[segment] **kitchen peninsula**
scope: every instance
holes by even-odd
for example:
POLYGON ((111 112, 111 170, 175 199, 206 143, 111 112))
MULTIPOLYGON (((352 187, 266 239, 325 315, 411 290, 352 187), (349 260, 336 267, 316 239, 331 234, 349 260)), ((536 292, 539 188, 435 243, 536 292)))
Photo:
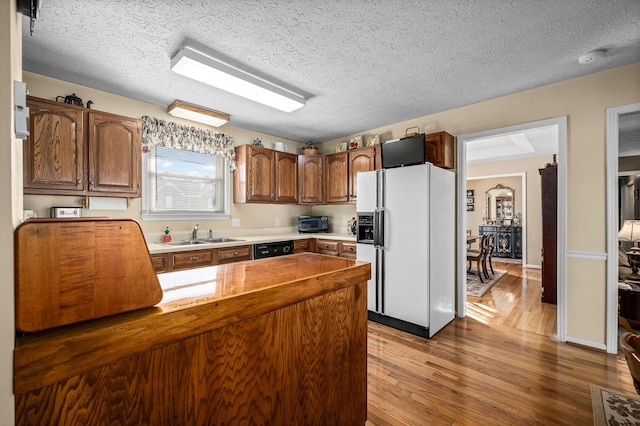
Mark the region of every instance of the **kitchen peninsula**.
POLYGON ((317 423, 363 425, 366 420, 367 280, 371 277, 370 265, 350 259, 310 253, 300 254, 160 274, 164 297, 157 306, 29 335, 18 337, 15 352, 15 400, 17 424, 312 424, 317 423))

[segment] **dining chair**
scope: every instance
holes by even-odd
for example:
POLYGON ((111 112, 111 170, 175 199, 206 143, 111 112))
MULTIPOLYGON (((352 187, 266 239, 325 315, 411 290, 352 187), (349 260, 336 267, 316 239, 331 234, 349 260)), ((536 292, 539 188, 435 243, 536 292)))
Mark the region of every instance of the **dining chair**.
POLYGON ((485 274, 483 267, 484 267, 484 260, 486 255, 487 245, 489 234, 483 234, 480 241, 479 246, 479 250, 467 250, 467 260, 469 264, 467 271, 471 273, 471 269, 473 262, 476 262, 476 272, 481 282, 484 283, 483 276, 484 275, 488 278, 485 274))
POLYGON ((491 232, 487 245, 487 249, 485 255, 485 260, 484 271, 487 272, 486 276, 489 278, 488 271, 490 268, 491 275, 495 275, 495 273, 492 264, 492 254, 494 250, 495 246, 495 240, 496 234, 491 232), (486 267, 488 263, 488 268, 486 267))

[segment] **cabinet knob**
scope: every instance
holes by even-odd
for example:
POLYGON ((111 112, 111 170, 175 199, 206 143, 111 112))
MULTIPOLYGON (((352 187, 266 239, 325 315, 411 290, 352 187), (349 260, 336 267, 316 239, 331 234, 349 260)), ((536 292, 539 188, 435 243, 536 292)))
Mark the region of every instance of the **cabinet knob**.
POLYGON ((192 261, 196 261, 200 258, 197 256, 191 256, 190 259, 192 261))
POLYGON ((238 251, 234 251, 236 252, 233 252, 234 257, 235 256, 239 256, 240 253, 238 251))

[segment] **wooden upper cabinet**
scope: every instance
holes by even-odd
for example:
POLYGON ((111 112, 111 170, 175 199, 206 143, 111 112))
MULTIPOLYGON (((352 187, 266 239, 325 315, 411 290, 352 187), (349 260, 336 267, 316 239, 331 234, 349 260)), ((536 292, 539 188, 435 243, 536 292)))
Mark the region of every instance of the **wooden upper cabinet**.
POLYGON ((52 193, 57 190, 72 191, 76 192, 84 190, 84 143, 83 110, 79 108, 56 102, 29 98, 28 104, 30 109, 29 124, 30 135, 23 143, 23 168, 25 193, 39 194, 52 193))
POLYGON ((368 147, 348 152, 349 166, 349 201, 357 201, 357 172, 363 172, 375 170, 375 164, 376 156, 374 147, 368 147))
POLYGON ((427 160, 436 166, 447 169, 453 169, 455 164, 454 157, 454 137, 446 132, 443 131, 435 133, 427 134, 425 137, 426 150, 427 160))
POLYGON ((298 191, 297 182, 297 158, 296 154, 290 154, 266 148, 249 145, 236 146, 236 154, 237 168, 234 172, 234 203, 297 203, 297 195, 298 191))
POLYGON ((327 203, 342 203, 355 202, 357 199, 357 173, 362 172, 375 170, 380 162, 378 153, 379 147, 371 146, 341 153, 331 154, 326 156, 325 167, 325 195, 327 203))
POLYGON ((24 194, 71 195, 91 195, 136 198, 141 196, 141 121, 131 118, 92 110, 59 102, 31 97, 26 100, 30 110, 30 137, 23 142, 24 182, 24 194))
POLYGON ((276 181, 275 168, 275 151, 269 149, 251 146, 248 146, 247 159, 247 201, 270 202, 275 200, 276 181))
POLYGON ((298 157, 299 189, 299 204, 320 204, 324 202, 323 170, 324 166, 324 157, 319 155, 313 156, 305 156, 303 155, 298 157))
POLYGON ((349 199, 348 188, 349 190, 348 179, 348 153, 346 152, 325 155, 325 166, 324 170, 325 186, 325 199, 326 203, 346 203, 349 199))
POLYGON ((276 185, 276 202, 289 203, 297 204, 298 200, 298 173, 297 169, 298 165, 298 156, 295 154, 287 153, 276 151, 275 155, 276 185))
POLYGON ((141 167, 141 147, 139 142, 141 138, 141 122, 130 118, 99 112, 88 112, 89 132, 89 180, 88 184, 89 191, 124 194, 128 194, 133 197, 140 197, 141 193, 140 183, 141 167))

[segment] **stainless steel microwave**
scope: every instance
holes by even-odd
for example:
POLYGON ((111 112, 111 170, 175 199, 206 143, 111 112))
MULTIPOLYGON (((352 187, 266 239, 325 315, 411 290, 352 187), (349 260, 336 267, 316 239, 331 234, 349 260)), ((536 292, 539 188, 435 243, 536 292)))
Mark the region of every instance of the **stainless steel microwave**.
POLYGON ((298 229, 299 233, 311 233, 328 232, 329 220, 327 216, 298 216, 298 229))

